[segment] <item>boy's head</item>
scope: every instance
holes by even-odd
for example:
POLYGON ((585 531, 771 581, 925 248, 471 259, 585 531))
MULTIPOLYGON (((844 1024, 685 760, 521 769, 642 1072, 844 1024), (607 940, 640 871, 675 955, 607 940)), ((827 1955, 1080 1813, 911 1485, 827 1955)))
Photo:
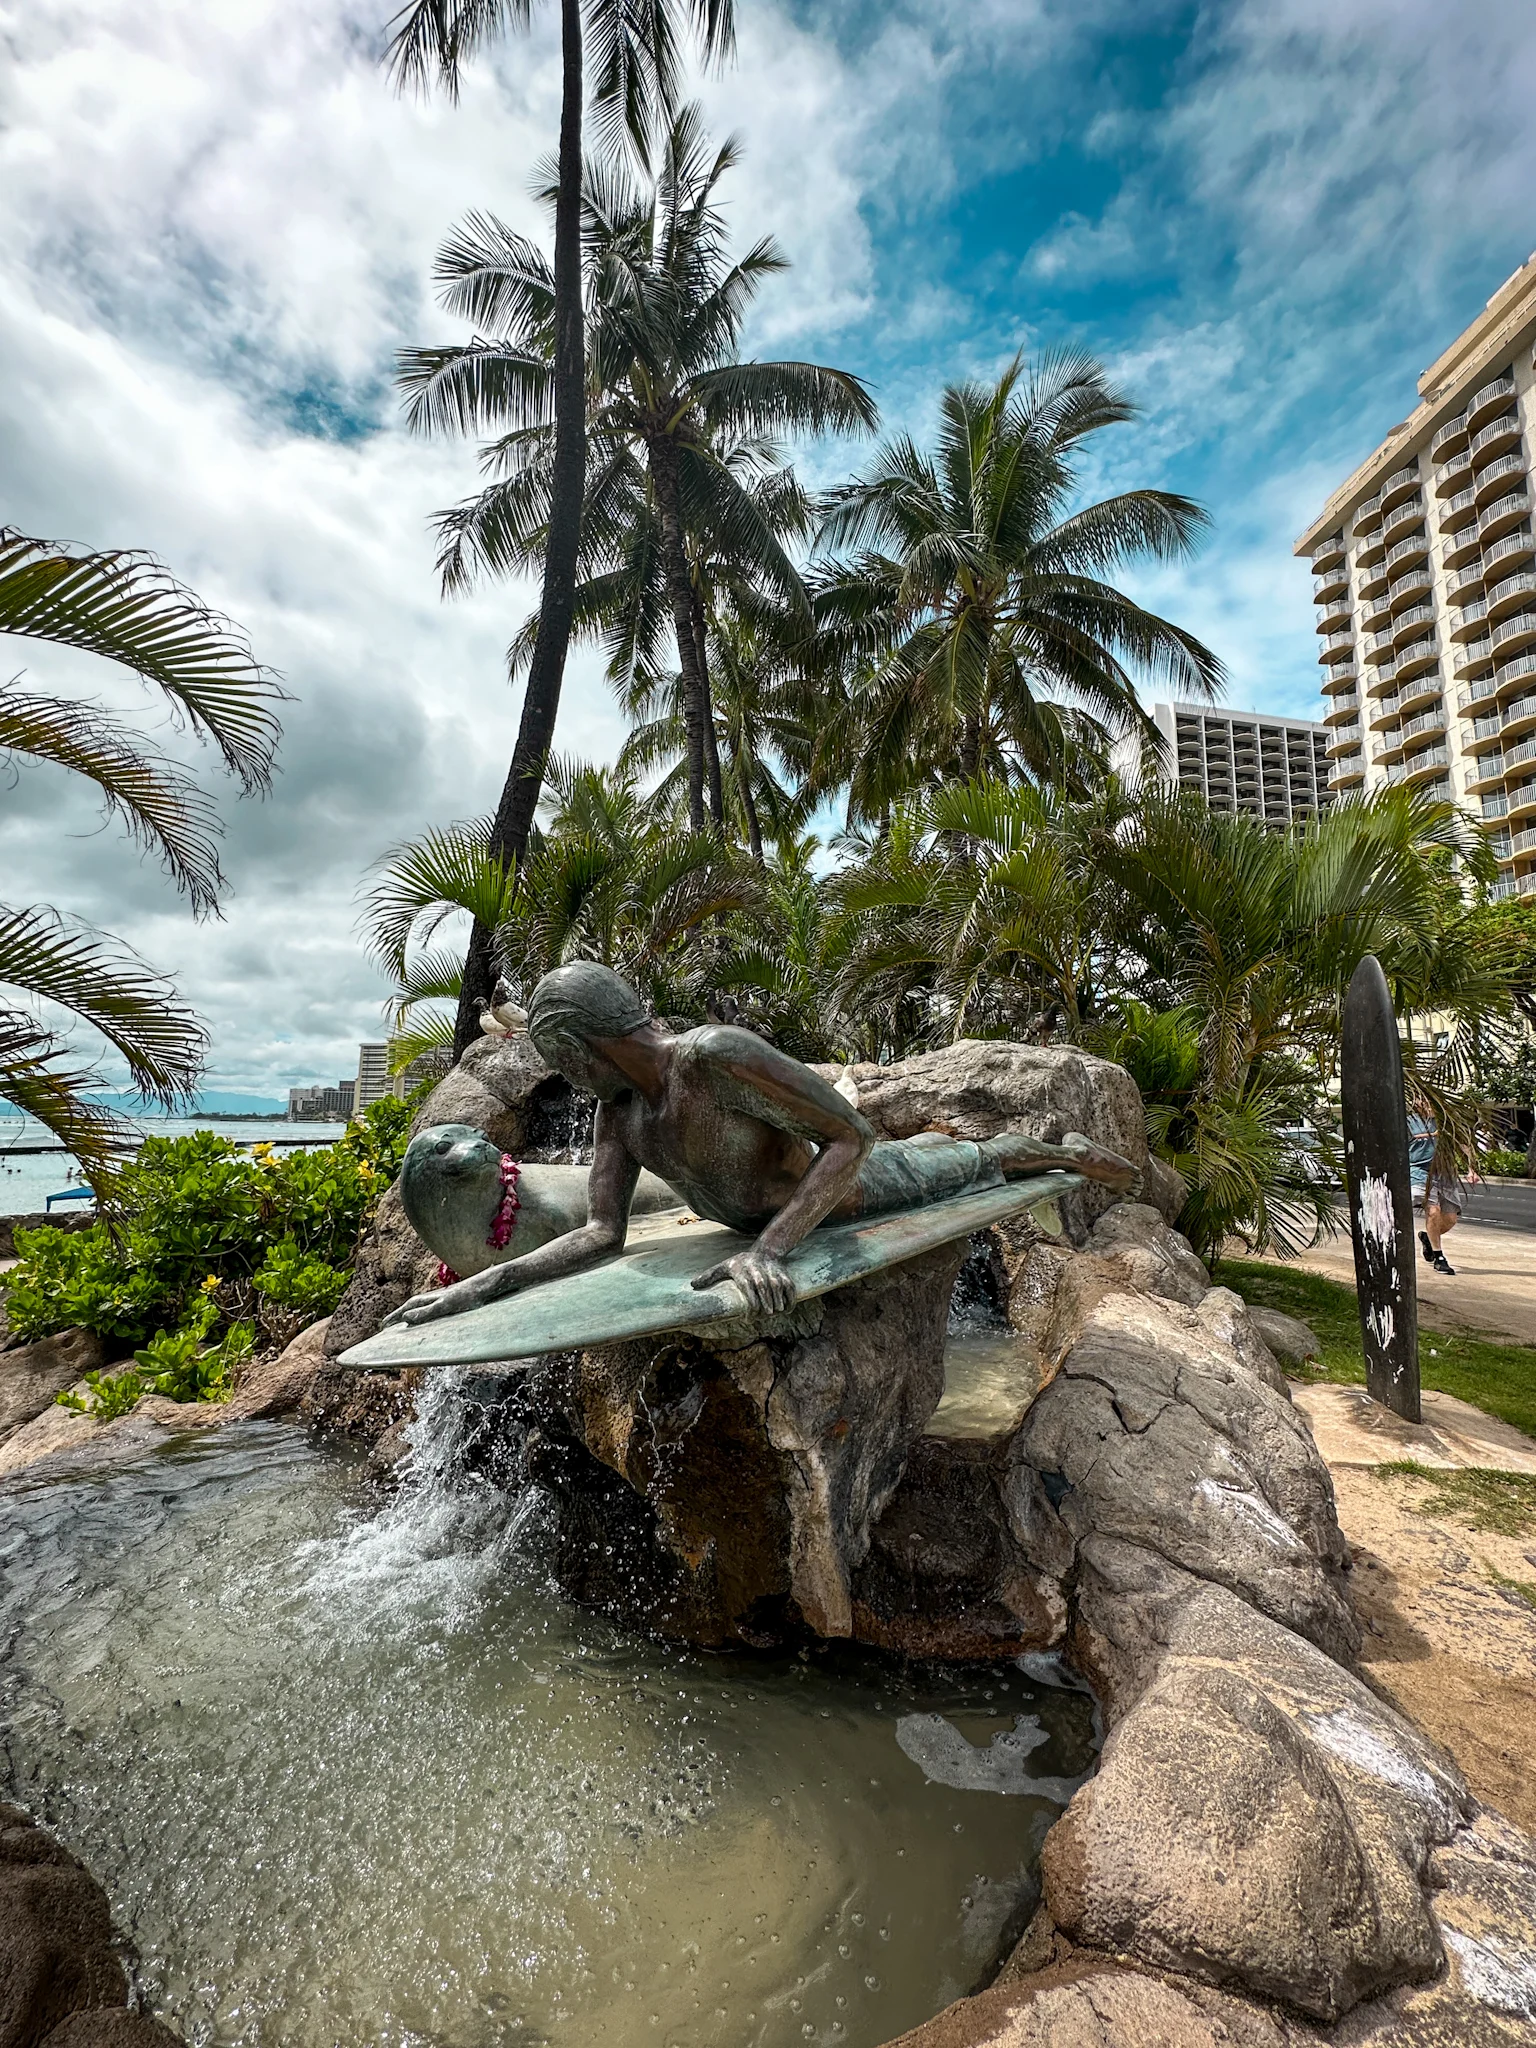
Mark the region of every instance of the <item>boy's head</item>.
POLYGON ((634 989, 614 971, 593 961, 574 961, 545 975, 534 989, 528 1005, 528 1032, 541 1056, 579 1089, 609 1099, 627 1084, 624 1079, 596 1050, 596 1042, 623 1038, 649 1022, 649 1014, 634 989))

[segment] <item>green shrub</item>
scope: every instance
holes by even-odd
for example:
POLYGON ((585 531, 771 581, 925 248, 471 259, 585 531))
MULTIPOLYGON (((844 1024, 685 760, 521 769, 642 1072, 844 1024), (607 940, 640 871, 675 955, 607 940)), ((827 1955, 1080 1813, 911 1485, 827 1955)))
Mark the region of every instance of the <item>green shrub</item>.
POLYGON ((1496 1176, 1523 1177, 1527 1174, 1527 1156, 1525 1152, 1511 1149, 1500 1149, 1487 1153, 1480 1162, 1481 1171, 1496 1176))
POLYGON ((278 1307, 303 1312, 313 1320, 329 1314, 336 1308, 347 1283, 349 1274, 302 1250, 291 1236, 272 1248, 254 1275, 254 1284, 259 1293, 278 1307))
POLYGON ((224 1314, 221 1298, 249 1312, 251 1286, 281 1307, 315 1316, 329 1312, 344 1289, 358 1242, 379 1198, 397 1174, 416 1102, 390 1099, 373 1105, 333 1146, 283 1155, 259 1145, 250 1154, 211 1132, 148 1140, 121 1176, 121 1196, 112 1216, 78 1233, 44 1229, 16 1233, 19 1263, 0 1279, 10 1331, 25 1342, 76 1326, 139 1347, 195 1327, 205 1307, 215 1322, 224 1314))
POLYGON ((72 1389, 60 1393, 56 1398, 57 1404, 77 1412, 87 1413, 105 1421, 114 1419, 131 1411, 147 1390, 141 1377, 132 1367, 115 1374, 89 1372, 84 1376, 88 1392, 83 1395, 72 1389))

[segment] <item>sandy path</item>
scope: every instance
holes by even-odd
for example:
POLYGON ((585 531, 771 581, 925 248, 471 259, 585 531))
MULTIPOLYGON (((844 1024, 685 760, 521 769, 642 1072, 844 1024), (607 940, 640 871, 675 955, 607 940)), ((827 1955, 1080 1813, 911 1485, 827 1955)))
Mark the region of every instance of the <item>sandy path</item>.
POLYGON ((1477 1796, 1529 1831, 1536 1828, 1536 1608, 1492 1576, 1536 1583, 1536 1534, 1514 1537, 1471 1529, 1462 1522, 1415 1511, 1429 1491, 1427 1483, 1358 1467, 1336 1467, 1333 1472, 1340 1520, 1355 1555, 1350 1594, 1365 1634, 1362 1669, 1372 1684, 1452 1753, 1477 1796))
MULTIPOLYGON (((1468 1223, 1457 1226, 1445 1241, 1446 1254, 1455 1269, 1454 1277, 1440 1276, 1420 1260, 1416 1267, 1420 1320, 1428 1328, 1504 1334, 1520 1342, 1536 1345, 1536 1237, 1519 1232, 1468 1223)), ((1354 1287, 1352 1246, 1347 1234, 1325 1240, 1293 1262, 1354 1287)))

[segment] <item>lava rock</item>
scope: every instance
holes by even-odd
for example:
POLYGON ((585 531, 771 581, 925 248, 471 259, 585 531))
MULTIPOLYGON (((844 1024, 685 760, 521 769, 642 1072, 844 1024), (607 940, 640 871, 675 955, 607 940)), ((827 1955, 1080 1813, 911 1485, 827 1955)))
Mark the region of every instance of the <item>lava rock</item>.
POLYGON ((1201 1580, 1221 1585, 1339 1655, 1350 1659, 1358 1649, 1358 1629, 1337 1584, 1348 1554, 1337 1522, 1331 1480, 1301 1417, 1208 1331, 1196 1312, 1170 1301, 1120 1292, 1093 1301, 1020 1429, 1020 1454, 1045 1480, 1062 1521, 1080 1545, 1089 1539, 1133 1545, 1201 1580))
POLYGON ((224 1420, 268 1419, 297 1412, 324 1366, 329 1317, 309 1325, 275 1358, 251 1367, 221 1411, 224 1420))
MULTIPOLYGON (((1128 1159, 1145 1173, 1149 1158, 1144 1111, 1136 1084, 1122 1067, 1072 1048, 1037 1047, 1006 1042, 965 1040, 888 1066, 858 1065, 850 1071, 859 1092, 859 1109, 881 1138, 901 1138, 932 1128, 977 1141, 1007 1129, 1057 1142, 1073 1129, 1128 1159)), ((1062 1202, 1069 1233, 1077 1240, 1119 1198, 1112 1189, 1092 1184, 1062 1202)))
POLYGON ((62 1392, 106 1364, 109 1354, 107 1343, 96 1333, 82 1329, 71 1329, 0 1353, 0 1445, 46 1410, 62 1392))
POLYGON ((99 2008, 73 2014, 45 2037, 39 2048, 177 2048, 181 2038, 157 2020, 146 2015, 113 2008, 99 2008))
POLYGON ((0 2048, 32 2048, 72 2014, 84 2008, 125 2005, 128 1979, 115 1947, 106 1895, 84 1867, 20 1808, 0 1804, 0 2048))
POLYGON ((1145 1671, 1139 1696, 1117 1718, 1094 1779, 1081 1789, 1044 1844, 1045 1899, 1053 1922, 1071 1941, 1272 1999, 1327 2021, 1390 1986, 1429 1981, 1443 1968, 1444 1952, 1425 1881, 1431 1850, 1454 1841, 1475 1809, 1463 1781, 1438 1748, 1323 1651, 1218 1587, 1205 1584, 1163 1617, 1166 1642, 1145 1671))
POLYGON ((1111 1262, 1117 1276, 1124 1285, 1193 1307, 1197 1307, 1211 1286, 1210 1276, 1186 1238, 1170 1228, 1156 1208, 1143 1202, 1121 1201, 1101 1216, 1087 1241, 1088 1252, 1111 1262))
POLYGON ((1260 1337, 1282 1367, 1294 1369, 1321 1355, 1320 1341, 1307 1323, 1280 1311, 1262 1307, 1250 1307, 1249 1314, 1260 1337))

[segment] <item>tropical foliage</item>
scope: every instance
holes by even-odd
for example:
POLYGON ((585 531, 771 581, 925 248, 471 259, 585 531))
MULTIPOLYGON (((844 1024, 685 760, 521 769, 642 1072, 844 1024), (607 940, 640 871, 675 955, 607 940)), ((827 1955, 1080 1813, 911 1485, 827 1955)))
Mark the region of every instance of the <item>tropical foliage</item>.
POLYGON ((1101 757, 1112 733, 1140 729, 1149 745, 1156 735, 1138 697, 1138 682, 1160 682, 1180 697, 1210 697, 1223 680, 1220 662, 1193 635, 1142 608, 1107 579, 1134 559, 1174 560, 1191 552, 1207 521, 1199 506, 1176 494, 1139 488, 1086 506, 1077 503, 1081 459, 1092 435, 1135 417, 1135 408, 1091 357, 1072 353, 1044 357, 1029 371, 1018 357, 993 385, 952 384, 941 395, 938 445, 930 455, 905 435, 884 446, 870 471, 830 493, 819 537, 828 557, 816 581, 822 674, 846 678, 831 690, 839 714, 825 725, 817 754, 817 781, 825 788, 849 787, 852 818, 873 821, 915 784, 1023 770, 1047 781, 1067 781, 1081 752, 1101 757))
MULTIPOLYGON (((542 399, 531 400, 524 422, 551 424, 554 444, 540 616, 514 753, 490 829, 490 852, 502 866, 523 859, 554 735, 574 606, 586 475, 585 360, 582 294, 582 212, 584 93, 590 77, 597 133, 612 155, 626 141, 642 162, 676 110, 683 45, 689 30, 706 61, 721 61, 733 48, 734 0, 560 0, 562 67, 561 116, 555 182, 554 260, 548 315, 553 350, 542 399)), ((387 60, 399 85, 425 89, 434 81, 457 99, 462 64, 504 30, 529 26, 533 0, 410 0, 393 21, 387 60)), ((475 1028, 476 1002, 488 997, 493 979, 489 929, 474 922, 463 970, 458 1035, 461 1047, 475 1028)))
MULTIPOLYGON (((162 694, 188 730, 213 748, 245 792, 266 791, 279 732, 275 707, 283 694, 240 634, 147 555, 121 550, 87 552, 0 528, 0 632, 98 655, 121 665, 162 694)), ((202 1065, 202 1030, 169 983, 119 942, 45 905, 0 905, 0 1095, 58 1134, 100 1190, 110 1181, 116 1120, 83 1092, 95 1077, 76 1063, 31 1005, 57 1005, 95 1030, 125 1060, 133 1086, 148 1100, 171 1106, 189 1091, 202 1065), (5 1000, 3 986, 15 991, 26 1007, 5 1000)), ((162 866, 198 916, 215 911, 222 887, 215 806, 183 768, 153 751, 117 717, 89 701, 24 690, 17 681, 0 681, 0 755, 61 765, 94 783, 107 810, 162 866)))
POLYGON ((0 1276, 0 1295, 11 1335, 25 1342, 78 1326, 149 1354, 142 1371, 165 1372, 186 1352, 188 1331, 201 1351, 243 1326, 251 1342, 278 1343, 336 1305, 372 1210, 398 1170, 414 1105, 391 1098, 373 1105, 334 1146, 281 1153, 260 1144, 248 1152, 211 1131, 147 1140, 133 1162, 120 1169, 115 1219, 70 1232, 46 1228, 17 1232, 18 1265, 0 1276))

